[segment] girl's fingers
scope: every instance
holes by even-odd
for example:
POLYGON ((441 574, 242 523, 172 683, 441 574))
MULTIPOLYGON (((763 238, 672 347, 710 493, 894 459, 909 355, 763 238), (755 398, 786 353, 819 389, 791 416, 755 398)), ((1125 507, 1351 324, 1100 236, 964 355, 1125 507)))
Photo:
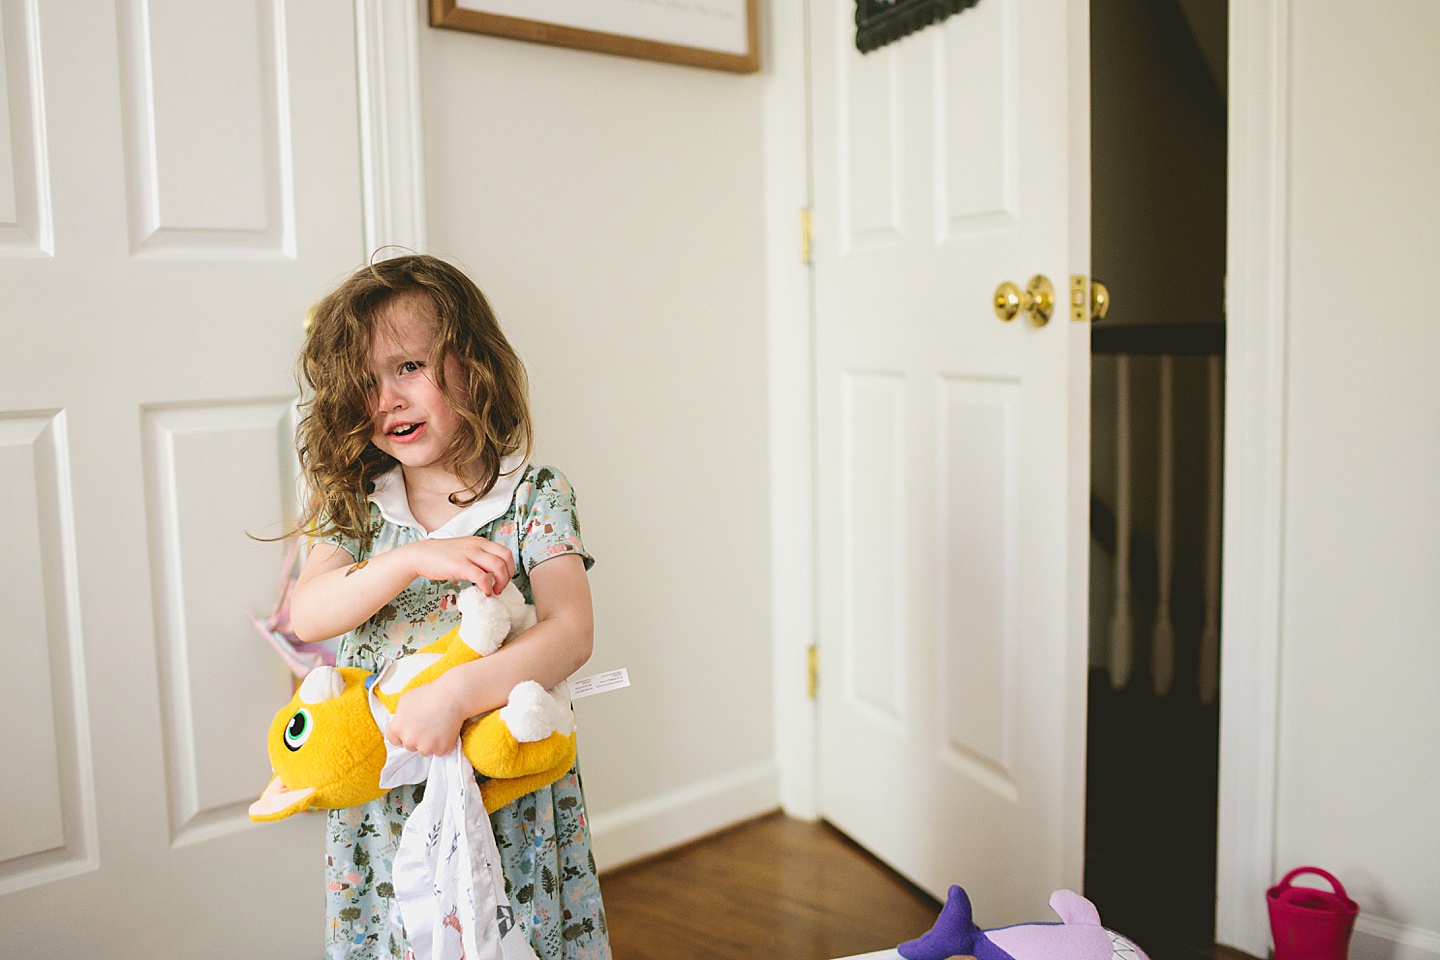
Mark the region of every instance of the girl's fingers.
POLYGON ((495 557, 503 563, 509 576, 514 574, 514 557, 510 550, 502 545, 482 538, 475 538, 482 552, 487 556, 495 557))
POLYGON ((457 572, 455 579, 468 581, 487 596, 492 596, 498 593, 501 588, 497 589, 493 587, 494 579, 492 574, 478 563, 469 560, 462 571, 457 572))
POLYGON ((516 561, 503 546, 495 550, 486 550, 475 556, 475 562, 487 570, 491 570, 497 573, 503 573, 508 577, 513 576, 516 571, 516 561))
POLYGON ((421 576, 436 580, 459 579, 468 580, 492 595, 503 590, 515 574, 515 559, 511 551, 504 546, 479 537, 465 537, 452 540, 435 540, 423 541, 428 547, 430 557, 419 571, 421 576))
POLYGON ((475 565, 473 570, 467 578, 486 596, 496 596, 504 587, 498 588, 494 585, 494 577, 480 566, 475 565))
POLYGON ((435 756, 439 751, 435 746, 427 740, 419 738, 413 738, 410 742, 406 742, 407 738, 402 738, 392 732, 387 734, 387 738, 393 745, 403 747, 425 756, 435 756))
MULTIPOLYGON (((491 553, 486 553, 473 560, 476 570, 481 571, 493 587, 492 593, 497 593, 504 589, 511 578, 513 571, 506 559, 491 553)), ((473 580, 478 584, 483 581, 473 580)))

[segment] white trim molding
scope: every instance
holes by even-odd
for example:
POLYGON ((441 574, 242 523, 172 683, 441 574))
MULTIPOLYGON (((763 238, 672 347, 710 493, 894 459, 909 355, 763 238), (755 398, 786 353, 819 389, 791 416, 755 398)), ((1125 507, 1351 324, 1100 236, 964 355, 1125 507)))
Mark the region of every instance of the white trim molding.
POLYGON ((778 807, 778 771, 773 763, 766 762, 730 772, 625 806, 612 812, 593 814, 590 819, 594 853, 598 869, 605 871, 646 858, 773 811, 778 807))
POLYGON ((802 260, 801 212, 810 207, 808 137, 807 3, 768 3, 762 5, 764 173, 769 414, 771 599, 775 721, 774 748, 779 768, 781 802, 788 815, 806 819, 819 818, 817 727, 816 704, 807 695, 808 648, 815 643, 813 381, 813 342, 810 268, 802 260))
POLYGON ((1350 953, 1357 960, 1440 960, 1440 933, 1431 931, 1362 912, 1356 922, 1350 953))
POLYGON ((388 245, 423 253, 426 243, 425 196, 419 63, 419 9, 413 0, 355 0, 355 8, 365 259, 388 245))
POLYGON ((1276 794, 1283 547, 1285 403, 1287 375, 1290 0, 1234 0, 1230 6, 1228 158, 1226 436, 1225 443, 1222 643, 1216 940, 1260 957, 1270 949, 1264 893, 1275 877, 1276 794))

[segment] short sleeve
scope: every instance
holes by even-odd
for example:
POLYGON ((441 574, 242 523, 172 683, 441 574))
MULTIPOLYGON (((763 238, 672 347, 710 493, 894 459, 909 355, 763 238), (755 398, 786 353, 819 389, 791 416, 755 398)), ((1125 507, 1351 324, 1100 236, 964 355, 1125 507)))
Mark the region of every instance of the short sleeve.
MULTIPOLYGON (((314 538, 311 543, 328 543, 336 545, 347 552, 353 560, 359 560, 364 558, 362 549, 358 540, 354 537, 337 530, 323 536, 314 538)), ((376 509, 373 503, 369 505, 370 511, 369 518, 372 523, 376 520, 376 509)))
POLYGON ((361 557, 358 542, 355 538, 343 534, 337 531, 329 535, 315 538, 311 542, 312 549, 314 544, 326 543, 335 545, 346 551, 353 560, 357 560, 361 557))
POLYGON ((593 559, 583 546, 574 491, 563 474, 551 467, 536 467, 516 491, 517 513, 519 517, 519 554, 522 565, 528 571, 543 561, 567 554, 579 554, 587 571, 594 564, 593 559))

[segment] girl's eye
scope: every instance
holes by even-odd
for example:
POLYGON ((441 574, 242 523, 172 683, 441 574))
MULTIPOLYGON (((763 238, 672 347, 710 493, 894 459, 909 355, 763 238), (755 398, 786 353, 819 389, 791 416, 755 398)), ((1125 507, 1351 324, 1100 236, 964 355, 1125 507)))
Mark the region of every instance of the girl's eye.
POLYGON ((403 362, 400 366, 400 373, 412 373, 417 372, 424 367, 422 362, 412 360, 403 362))

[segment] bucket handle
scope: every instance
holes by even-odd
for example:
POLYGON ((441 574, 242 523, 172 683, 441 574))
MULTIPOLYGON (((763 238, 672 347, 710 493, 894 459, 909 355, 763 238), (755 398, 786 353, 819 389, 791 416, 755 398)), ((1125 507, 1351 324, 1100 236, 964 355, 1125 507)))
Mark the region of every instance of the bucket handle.
POLYGON ((1345 900, 1349 899, 1343 886, 1337 878, 1322 868, 1311 866, 1302 866, 1291 870, 1282 879, 1276 886, 1277 890, 1288 888, 1294 885, 1290 882, 1298 876, 1308 873, 1317 875, 1328 881, 1332 888, 1333 892, 1345 900))

